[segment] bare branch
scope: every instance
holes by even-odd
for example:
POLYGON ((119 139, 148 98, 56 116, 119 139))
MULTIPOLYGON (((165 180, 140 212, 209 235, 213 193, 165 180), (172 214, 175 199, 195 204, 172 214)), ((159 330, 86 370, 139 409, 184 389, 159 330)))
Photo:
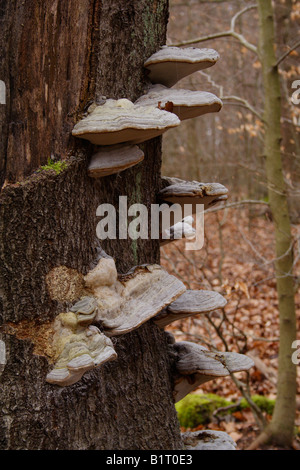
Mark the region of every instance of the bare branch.
POLYGON ((278 67, 285 59, 289 54, 300 46, 300 41, 298 41, 286 52, 279 58, 276 64, 276 67, 278 67))
POLYGON ((231 31, 234 31, 235 29, 235 25, 238 18, 248 11, 252 9, 257 8, 257 5, 255 4, 245 7, 245 8, 238 12, 232 17, 231 22, 231 31))
POLYGON ((246 100, 236 96, 221 96, 219 97, 223 100, 222 101, 228 100, 229 101, 235 101, 238 103, 242 106, 246 108, 250 111, 257 117, 262 121, 263 121, 263 116, 246 100))
POLYGON ((252 204, 265 205, 269 206, 269 203, 264 201, 256 200, 243 200, 235 202, 226 204, 222 206, 219 206, 215 208, 214 207, 206 210, 205 213, 207 213, 216 212, 220 210, 224 210, 228 208, 233 208, 238 207, 245 204, 252 204))
POLYGON ((236 32, 234 28, 235 28, 235 24, 237 19, 244 13, 256 7, 256 5, 252 5, 245 8, 233 16, 231 23, 231 28, 227 31, 225 31, 201 37, 175 44, 170 45, 178 47, 198 43, 225 37, 233 37, 236 39, 245 47, 256 54, 258 54, 257 47, 249 42, 247 40, 243 35, 236 32))

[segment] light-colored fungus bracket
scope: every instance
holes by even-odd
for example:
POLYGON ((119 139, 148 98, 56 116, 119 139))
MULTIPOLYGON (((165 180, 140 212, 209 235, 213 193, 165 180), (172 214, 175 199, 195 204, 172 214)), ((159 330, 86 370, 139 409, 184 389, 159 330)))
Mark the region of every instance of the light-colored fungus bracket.
POLYGON ((135 103, 145 106, 155 106, 161 109, 169 111, 177 115, 181 121, 197 117, 208 113, 219 112, 222 107, 222 101, 213 94, 208 92, 173 89, 168 88, 162 85, 153 85, 146 94, 140 97, 135 103))
POLYGON ((185 341, 173 344, 172 349, 177 355, 176 368, 178 374, 174 378, 174 398, 176 402, 181 400, 185 396, 204 383, 219 377, 224 377, 228 376, 232 373, 249 370, 254 364, 253 360, 244 355, 233 352, 213 352, 200 345, 185 341))
POLYGON ((183 78, 197 71, 208 68, 214 65, 219 58, 219 54, 214 49, 196 48, 191 47, 185 48, 163 46, 160 50, 155 53, 144 63, 144 67, 149 71, 149 78, 152 83, 160 84, 171 87, 183 78))
POLYGON ((86 117, 77 123, 72 132, 73 136, 85 139, 96 145, 113 145, 125 142, 133 144, 140 143, 158 136, 162 134, 169 129, 178 126, 180 122, 179 118, 174 114, 158 109, 157 107, 136 105, 127 99, 121 99, 117 100, 109 99, 102 105, 98 106, 86 117))
POLYGON ((95 178, 102 177, 123 171, 139 163, 144 159, 144 153, 139 147, 131 145, 132 146, 124 145, 116 145, 102 148, 92 156, 88 168, 88 176, 95 178))
POLYGON ((227 302, 225 298, 220 294, 218 292, 202 290, 186 290, 178 299, 173 302, 165 309, 156 316, 154 321, 159 327, 163 328, 175 321, 194 315, 208 313, 225 306, 227 302))
POLYGON ((159 265, 147 265, 134 267, 131 271, 124 275, 119 275, 116 280, 117 272, 114 266, 114 281, 109 285, 103 283, 103 275, 100 273, 106 272, 105 265, 114 261, 102 258, 99 262, 96 268, 89 273, 85 278, 86 287, 97 302, 97 311, 96 320, 101 322, 106 335, 111 336, 120 335, 132 331, 156 315, 156 314, 182 294, 186 289, 183 283, 175 277, 169 274, 159 265))
POLYGON ((194 239, 196 235, 196 231, 192 225, 194 221, 193 217, 187 215, 183 220, 178 222, 173 225, 168 229, 163 230, 160 240, 160 246, 163 246, 175 240, 184 238, 190 240, 194 239))
POLYGON ((76 332, 72 331, 76 322, 75 313, 69 311, 68 313, 59 315, 56 321, 56 327, 57 331, 54 337, 54 344, 58 352, 58 356, 53 368, 47 375, 46 380, 49 383, 64 386, 69 386, 79 381, 84 373, 118 357, 110 339, 100 332, 98 328, 92 325, 80 329, 76 328, 76 332))
POLYGON ((237 445, 230 435, 222 431, 210 430, 199 430, 201 431, 190 432, 188 431, 181 434, 185 450, 236 450, 237 445))
POLYGON ((0 340, 0 376, 4 370, 7 361, 6 354, 6 346, 4 341, 2 340, 0 340))
POLYGON ((183 206, 185 204, 193 204, 193 211, 195 211, 197 205, 202 204, 204 205, 204 210, 222 201, 227 200, 228 196, 228 189, 219 183, 203 183, 195 181, 186 181, 178 178, 166 177, 162 178, 163 187, 158 194, 159 201, 166 202, 173 204, 179 204, 183 206))

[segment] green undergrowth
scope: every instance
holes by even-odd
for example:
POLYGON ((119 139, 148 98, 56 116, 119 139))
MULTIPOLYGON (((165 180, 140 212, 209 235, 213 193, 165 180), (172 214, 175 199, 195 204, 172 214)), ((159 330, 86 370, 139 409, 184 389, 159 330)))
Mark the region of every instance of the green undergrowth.
MULTIPOLYGON (((221 410, 217 413, 219 418, 224 417, 237 411, 241 411, 250 408, 248 403, 244 398, 234 406, 235 402, 224 399, 224 398, 214 394, 191 394, 188 395, 175 405, 179 421, 181 427, 193 429, 200 425, 209 423, 212 419, 214 412, 221 408, 230 406, 230 408, 226 410, 221 410)), ((272 415, 275 403, 275 401, 263 396, 257 395, 253 395, 251 398, 254 403, 264 412, 270 415, 272 415)))

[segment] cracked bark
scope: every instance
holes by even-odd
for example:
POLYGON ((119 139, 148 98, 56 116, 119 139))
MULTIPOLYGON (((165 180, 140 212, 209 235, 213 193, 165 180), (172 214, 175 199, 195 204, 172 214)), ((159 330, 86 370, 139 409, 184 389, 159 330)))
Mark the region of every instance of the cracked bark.
MULTIPOLYGON (((0 378, 0 449, 177 449, 181 447, 180 431, 172 398, 171 368, 165 334, 150 321, 135 331, 113 339, 118 359, 84 375, 79 382, 69 387, 62 388, 45 383, 45 377, 50 368, 46 358, 34 353, 34 345, 24 330, 22 337, 9 333, 5 327, 9 322, 42 325, 53 320, 58 313, 65 311, 71 304, 51 300, 45 281, 46 275, 53 267, 63 265, 85 274, 95 257, 97 216, 96 209, 103 202, 118 206, 119 195, 128 196, 128 205, 137 202, 149 205, 154 202, 159 186, 161 158, 161 139, 157 138, 142 145, 146 158, 139 165, 119 174, 97 180, 87 177, 87 162, 93 150, 90 144, 70 137, 70 131, 89 100, 101 97, 135 99, 143 93, 146 79, 142 64, 165 40, 168 11, 168 0, 136 0, 129 2, 122 0, 75 0, 71 2, 50 1, 38 4, 32 0, 11 2, 4 0, 0 8, 2 62, 0 76, 7 86, 7 104, 0 107, 0 124, 2 131, 0 150, 1 183, 5 183, 0 196, 0 337, 5 344, 7 361, 0 378), (68 162, 67 169, 58 175, 51 171, 36 172, 39 166, 45 164, 51 155, 68 162)), ((125 272, 135 264, 159 262, 159 240, 106 240, 101 246, 115 258, 119 272, 125 272)))

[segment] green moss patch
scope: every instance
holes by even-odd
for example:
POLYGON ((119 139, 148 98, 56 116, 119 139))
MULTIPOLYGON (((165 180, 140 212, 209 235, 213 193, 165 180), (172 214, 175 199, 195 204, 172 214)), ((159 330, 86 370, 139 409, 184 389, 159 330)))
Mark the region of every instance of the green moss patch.
MULTIPOLYGON (((175 405, 179 421, 181 427, 193 429, 200 425, 206 424, 211 422, 214 411, 227 406, 233 406, 229 409, 218 412, 218 417, 221 417, 237 411, 241 411, 246 409, 250 409, 248 402, 243 398, 240 403, 235 405, 235 401, 229 401, 215 394, 189 394, 175 405)), ((275 401, 263 396, 257 395, 253 395, 251 398, 254 403, 259 407, 261 411, 265 412, 269 415, 272 415, 274 409, 275 401)))
POLYGON ((41 170, 48 171, 50 170, 55 171, 56 175, 60 173, 67 168, 67 163, 64 161, 54 161, 49 158, 48 161, 47 165, 41 166, 41 170))

